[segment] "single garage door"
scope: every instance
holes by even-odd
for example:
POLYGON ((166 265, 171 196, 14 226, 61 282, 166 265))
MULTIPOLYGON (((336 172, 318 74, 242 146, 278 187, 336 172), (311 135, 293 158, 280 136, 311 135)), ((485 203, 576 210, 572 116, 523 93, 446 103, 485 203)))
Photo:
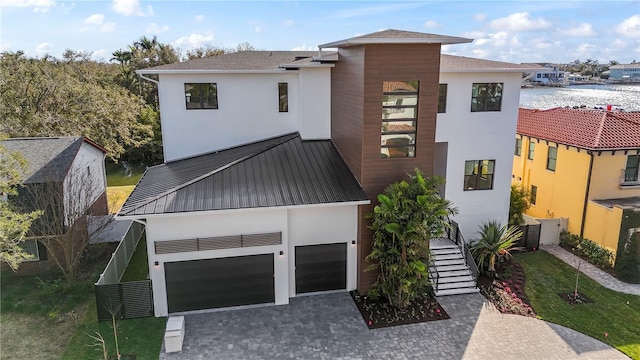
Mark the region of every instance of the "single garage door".
POLYGON ((305 246, 299 246, 295 248, 295 265, 296 293, 303 293, 342 289, 346 289, 346 279, 347 257, 346 253, 347 243, 337 243, 335 244, 328 244, 305 246))
POLYGON ((275 302, 274 283, 274 254, 269 254, 259 255, 165 263, 165 273, 168 307, 169 313, 176 312, 253 304, 275 302))

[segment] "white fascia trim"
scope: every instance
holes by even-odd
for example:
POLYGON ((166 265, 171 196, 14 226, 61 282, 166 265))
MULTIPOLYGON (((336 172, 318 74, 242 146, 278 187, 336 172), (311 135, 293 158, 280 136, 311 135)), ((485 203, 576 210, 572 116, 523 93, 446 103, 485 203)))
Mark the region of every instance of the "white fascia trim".
POLYGON ((344 47, 361 45, 372 44, 438 44, 445 45, 452 44, 471 43, 474 39, 461 38, 444 37, 440 38, 372 38, 356 39, 342 40, 330 43, 324 44, 318 46, 319 49, 327 48, 344 47))
POLYGON ((489 73, 493 72, 498 73, 512 72, 517 73, 522 73, 522 72, 534 70, 533 68, 485 68, 453 69, 444 69, 440 68, 440 73, 489 73))
POLYGON ((294 64, 296 63, 290 64, 285 64, 287 63, 280 65, 281 67, 286 68, 330 68, 335 67, 335 64, 330 64, 326 63, 320 64, 294 64))
POLYGON ((177 217, 185 216, 202 215, 229 214, 244 212, 269 211, 278 210, 284 210, 329 207, 363 205, 367 205, 371 203, 370 199, 369 200, 356 201, 332 203, 306 204, 304 205, 279 206, 248 208, 237 209, 215 210, 183 212, 156 214, 128 215, 117 214, 115 219, 122 220, 132 220, 152 218, 177 217))
POLYGON ((217 70, 195 69, 191 69, 179 70, 175 69, 167 70, 136 70, 136 74, 279 74, 285 72, 290 73, 299 72, 296 70, 289 70, 282 68, 277 69, 267 70, 217 70))

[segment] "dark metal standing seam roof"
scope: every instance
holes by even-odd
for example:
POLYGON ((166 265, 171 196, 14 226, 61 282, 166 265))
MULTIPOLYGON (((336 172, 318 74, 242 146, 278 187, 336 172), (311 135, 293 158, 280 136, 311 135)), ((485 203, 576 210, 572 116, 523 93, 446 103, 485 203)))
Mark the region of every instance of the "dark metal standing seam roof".
POLYGON ((303 141, 297 133, 270 139, 149 168, 119 212, 119 216, 132 216, 187 212, 301 205, 364 201, 368 198, 339 154, 331 140, 315 140, 303 141))

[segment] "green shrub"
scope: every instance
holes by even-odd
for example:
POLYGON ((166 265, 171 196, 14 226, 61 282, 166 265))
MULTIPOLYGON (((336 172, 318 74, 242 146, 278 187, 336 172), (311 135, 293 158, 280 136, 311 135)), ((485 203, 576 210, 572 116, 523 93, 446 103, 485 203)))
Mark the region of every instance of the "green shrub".
POLYGON ((591 263, 596 266, 603 269, 611 269, 614 258, 614 254, 597 243, 574 234, 569 233, 563 230, 560 235, 560 245, 587 259, 591 263))
POLYGON ((615 266, 616 275, 622 280, 634 283, 640 283, 640 256, 638 256, 638 235, 630 237, 626 242, 622 251, 619 251, 616 261, 615 266))

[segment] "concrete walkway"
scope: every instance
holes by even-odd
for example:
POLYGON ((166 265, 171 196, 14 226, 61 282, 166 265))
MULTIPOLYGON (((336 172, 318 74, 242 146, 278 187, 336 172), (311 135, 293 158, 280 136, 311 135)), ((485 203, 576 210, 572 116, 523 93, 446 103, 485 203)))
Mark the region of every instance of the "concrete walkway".
POLYGON ((368 330, 348 292, 292 298, 289 305, 222 311, 188 315, 185 319, 186 333, 183 352, 167 354, 163 351, 160 356, 161 360, 182 359, 443 359, 483 359, 491 358, 524 360, 529 359, 628 359, 625 355, 600 341, 564 327, 532 318, 500 314, 481 294, 473 294, 443 297, 438 299, 452 319, 372 330, 368 330))
MULTIPOLYGON (((580 271, 603 286, 612 290, 633 295, 640 295, 640 284, 631 284, 620 281, 611 275, 595 266, 583 260, 580 266, 580 271)), ((540 249, 548 252, 573 267, 577 268, 580 258, 568 251, 557 245, 540 245, 540 249)))

